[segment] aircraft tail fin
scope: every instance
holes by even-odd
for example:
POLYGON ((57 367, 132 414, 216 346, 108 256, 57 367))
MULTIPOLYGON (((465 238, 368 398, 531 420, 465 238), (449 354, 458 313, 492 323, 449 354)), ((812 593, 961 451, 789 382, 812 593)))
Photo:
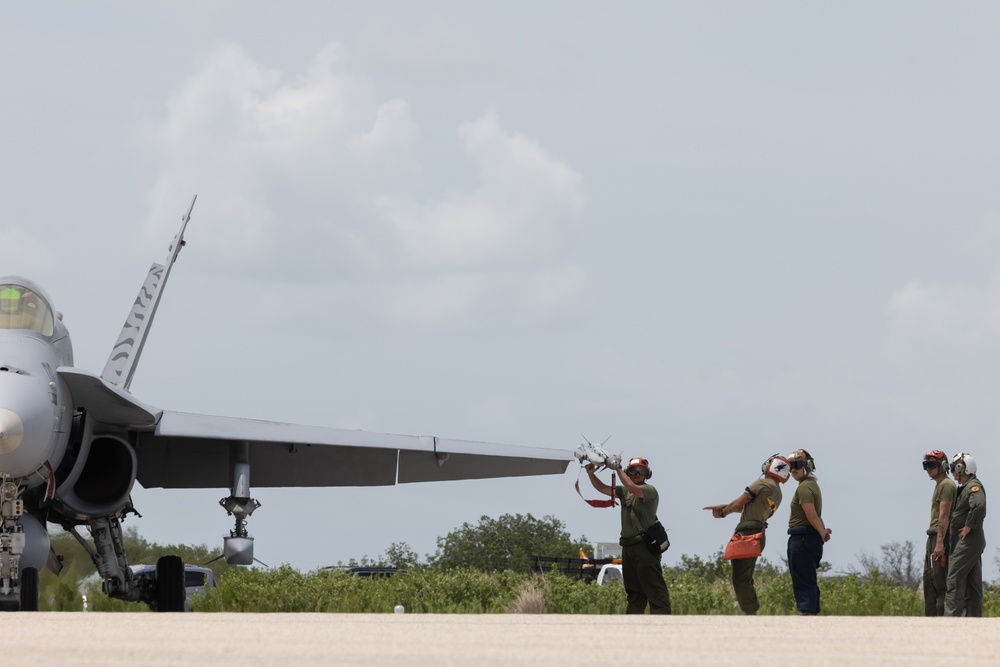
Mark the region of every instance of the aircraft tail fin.
POLYGON ((172 266, 185 242, 183 236, 197 198, 195 194, 186 213, 183 217, 181 227, 172 242, 164 265, 154 263, 151 267, 126 320, 101 376, 106 381, 127 391, 129 387, 144 345, 152 324, 153 318, 172 266))

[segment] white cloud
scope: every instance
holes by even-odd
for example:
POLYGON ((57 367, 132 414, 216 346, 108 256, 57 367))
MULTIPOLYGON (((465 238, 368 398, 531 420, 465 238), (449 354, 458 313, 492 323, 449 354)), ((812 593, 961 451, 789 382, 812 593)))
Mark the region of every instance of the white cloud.
MULTIPOLYGON (((223 265, 253 263, 269 280, 309 282, 310 299, 322 298, 332 310, 363 302, 367 312, 393 321, 428 326, 496 313, 500 317, 545 318, 575 302, 584 278, 569 258, 584 201, 581 176, 543 148, 538 141, 503 128, 496 113, 459 126, 458 137, 479 175, 478 185, 468 191, 454 190, 422 173, 414 152, 420 133, 407 100, 377 101, 374 82, 350 72, 348 47, 332 43, 325 48, 295 77, 257 63, 239 45, 222 44, 169 97, 163 119, 146 124, 140 140, 160 168, 150 195, 151 216, 144 240, 159 245, 175 231, 176 217, 194 192, 200 193, 193 228, 188 232, 223 265), (402 194, 419 175, 425 177, 424 191, 444 196, 402 194)), ((297 312, 307 304, 292 304, 297 312)))
POLYGON ((916 382, 993 383, 1000 375, 1000 278, 994 277, 985 287, 928 285, 916 280, 910 282, 891 296, 887 307, 888 329, 881 343, 880 357, 887 366, 907 379, 916 382))
POLYGON ((395 174, 415 174, 420 170, 410 151, 418 137, 418 128, 411 115, 410 105, 406 101, 397 99, 380 105, 377 110, 373 127, 370 131, 350 140, 348 145, 353 154, 358 158, 361 167, 365 172, 390 177, 395 174))
POLYGON ((373 86, 340 70, 342 48, 335 44, 325 47, 299 77, 288 80, 281 72, 259 65, 238 45, 222 44, 207 58, 201 69, 180 85, 168 99, 165 119, 146 128, 141 140, 161 165, 160 175, 151 193, 150 209, 157 215, 147 223, 147 236, 157 242, 165 232, 162 212, 175 210, 195 192, 202 193, 197 215, 213 221, 201 229, 206 243, 221 257, 235 260, 267 254, 278 234, 296 221, 279 220, 274 211, 276 196, 284 192, 296 197, 314 196, 342 184, 349 192, 353 161, 345 146, 351 138, 367 130, 375 108, 373 86))
POLYGON ((406 279, 384 287, 386 313, 392 320, 426 324, 451 323, 458 317, 473 317, 480 322, 494 317, 547 318, 575 303, 584 282, 582 272, 568 261, 568 250, 578 233, 577 223, 584 204, 582 177, 529 138, 503 130, 495 113, 459 127, 459 137, 468 156, 477 164, 480 185, 470 192, 451 192, 440 199, 423 202, 390 194, 375 195, 370 201, 385 233, 369 237, 380 249, 364 253, 369 257, 380 257, 381 266, 394 266, 406 279))
POLYGON ((455 313, 466 313, 473 309, 475 304, 482 302, 488 288, 481 276, 451 273, 427 278, 419 282, 400 281, 385 285, 378 300, 385 314, 389 319, 424 327, 431 327, 450 324, 455 313))
POLYGON ((472 192, 453 192, 441 199, 422 204, 408 199, 385 196, 376 201, 380 213, 392 228, 396 259, 426 270, 454 268, 464 270, 485 265, 531 265, 562 252, 577 234, 576 223, 584 203, 581 178, 578 174, 542 149, 538 143, 520 134, 504 132, 495 114, 488 114, 480 120, 460 126, 459 134, 466 152, 478 165, 481 185, 472 192))

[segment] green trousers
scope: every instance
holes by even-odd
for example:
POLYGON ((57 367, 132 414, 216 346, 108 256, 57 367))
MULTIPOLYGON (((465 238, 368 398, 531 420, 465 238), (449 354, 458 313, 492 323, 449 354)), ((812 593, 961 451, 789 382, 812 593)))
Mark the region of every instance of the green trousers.
POLYGON ((651 614, 671 614, 671 606, 669 594, 663 575, 661 558, 651 553, 643 543, 622 546, 622 570, 627 599, 626 614, 645 614, 647 605, 651 614))
MULTIPOLYGON (((928 534, 925 551, 923 578, 923 591, 925 606, 925 616, 945 616, 945 603, 947 587, 947 548, 945 566, 930 559, 937 540, 937 532, 928 534)), ((944 545, 948 546, 946 540, 944 545)))
MULTIPOLYGON (((732 569, 732 585, 740 608, 745 615, 755 615, 759 609, 759 602, 755 589, 753 577, 757 560, 756 558, 737 559, 730 561, 732 569)), ((750 530, 748 531, 738 531, 744 534, 753 534, 759 530, 750 530)), ((761 538, 761 549, 765 547, 766 537, 761 538)))
POLYGON ((948 563, 947 588, 945 602, 945 616, 955 616, 982 617, 983 606, 982 557, 986 544, 982 529, 971 531, 964 540, 953 536, 952 548, 948 563))

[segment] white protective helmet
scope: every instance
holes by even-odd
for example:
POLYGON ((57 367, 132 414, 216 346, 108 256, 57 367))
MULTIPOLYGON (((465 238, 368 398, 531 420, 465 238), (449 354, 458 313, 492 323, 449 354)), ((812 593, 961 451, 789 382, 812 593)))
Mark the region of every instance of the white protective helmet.
POLYGON ((967 474, 972 475, 976 475, 977 471, 977 465, 975 459, 969 454, 964 452, 955 455, 952 460, 951 465, 952 472, 955 476, 959 476, 967 474))
POLYGON ((788 460, 783 456, 776 454, 770 457, 761 466, 762 473, 766 476, 776 480, 780 483, 787 481, 790 475, 790 468, 788 460))

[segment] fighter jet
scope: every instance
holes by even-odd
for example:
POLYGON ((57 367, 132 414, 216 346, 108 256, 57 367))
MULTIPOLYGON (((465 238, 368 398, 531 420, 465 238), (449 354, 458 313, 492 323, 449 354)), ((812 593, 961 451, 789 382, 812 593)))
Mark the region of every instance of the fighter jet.
POLYGON ((224 540, 223 555, 229 564, 252 564, 254 538, 248 534, 247 519, 260 505, 251 495, 251 474, 257 487, 358 486, 564 473, 574 456, 570 450, 502 445, 425 436, 396 435, 167 411, 141 402, 128 391, 171 269, 185 244, 184 235, 197 197, 193 198, 163 264, 153 263, 100 376, 74 366, 70 333, 46 292, 30 280, 14 276, 0 277, 0 609, 33 611, 39 608, 38 571, 47 566, 58 572, 59 560, 51 548, 46 525, 55 524, 72 533, 90 555, 102 580, 102 591, 113 598, 147 603, 157 611, 182 611, 184 599, 184 565, 177 555, 159 559, 155 577, 137 577, 130 568, 123 541, 122 518, 136 512, 130 494, 137 480, 144 488, 228 488, 230 494, 219 502, 236 523, 224 540))

